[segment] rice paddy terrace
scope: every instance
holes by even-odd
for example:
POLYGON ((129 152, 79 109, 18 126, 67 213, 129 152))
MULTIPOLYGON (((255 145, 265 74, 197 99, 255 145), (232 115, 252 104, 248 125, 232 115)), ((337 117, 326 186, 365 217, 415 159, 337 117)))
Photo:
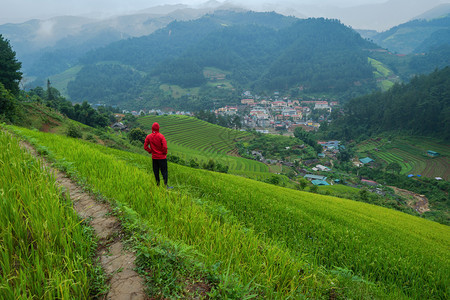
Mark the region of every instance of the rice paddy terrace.
POLYGON ((192 117, 173 115, 165 115, 161 116, 147 116, 139 119, 140 125, 151 132, 151 127, 154 122, 160 123, 160 132, 164 134, 169 142, 180 145, 206 153, 219 154, 231 154, 236 152, 235 142, 250 137, 248 133, 230 129, 215 125, 192 117))
POLYGON ((408 174, 421 175, 427 177, 440 177, 450 181, 450 145, 440 142, 430 138, 422 137, 397 137, 390 140, 386 138, 381 138, 368 140, 358 145, 358 151, 361 158, 363 155, 373 158, 386 165, 392 162, 398 163, 402 167, 401 174, 408 174), (439 153, 439 157, 431 157, 427 156, 428 149, 439 153))
POLYGON ((258 161, 241 158, 236 156, 237 152, 235 143, 252 137, 248 133, 226 128, 203 121, 192 117, 172 115, 164 115, 162 116, 147 116, 138 119, 141 128, 149 132, 153 123, 157 121, 160 125, 160 132, 165 136, 168 143, 169 153, 177 155, 187 161, 193 159, 204 162, 211 158, 225 165, 229 166, 231 173, 253 176, 261 176, 265 177, 270 176, 268 166, 258 161))
MULTIPOLYGON (((219 280, 211 283, 217 299, 241 299, 252 296, 265 299, 331 299, 345 298, 368 299, 448 299, 450 266, 449 261, 450 234, 449 227, 396 211, 359 202, 288 189, 236 176, 170 164, 170 181, 175 187, 171 192, 155 185, 149 156, 126 152, 72 138, 18 128, 8 127, 35 145, 39 152, 46 155, 85 187, 121 209, 125 219, 133 220, 133 232, 148 230, 150 237, 136 248, 142 269, 150 274, 146 279, 150 281, 162 272, 161 261, 169 262, 169 279, 161 286, 151 284, 155 298, 174 298, 183 296, 170 288, 174 282, 181 284, 188 282, 181 271, 189 265, 183 262, 185 256, 197 258, 205 268, 222 274, 219 280), (162 242, 166 245, 177 245, 167 251, 157 245, 162 242)), ((44 235, 29 239, 24 228, 23 235, 11 238, 12 229, 4 225, 1 230, 2 246, 0 259, 2 270, 11 270, 22 263, 12 253, 3 248, 3 240, 26 251, 33 251, 35 241, 48 238, 44 235)), ((2 177, 7 201, 19 207, 25 204, 16 196, 15 185, 24 170, 30 168, 43 172, 38 166, 27 164, 25 159, 10 164, 7 156, 1 156, 5 166, 21 167, 22 171, 11 173, 7 171, 2 177)), ((19 295, 21 290, 20 279, 13 281, 14 273, 2 273, 0 289, 19 295)), ((42 282, 37 275, 29 285, 44 287, 53 281, 42 282)), ((25 180, 33 192, 34 184, 44 187, 44 183, 25 180)), ((39 270, 56 268, 43 261, 39 270)), ((1 219, 8 217, 12 212, 2 210, 1 219)), ((72 274, 61 273, 60 282, 72 274)), ((18 143, 10 139, 0 146, 18 143)), ((51 286, 55 294, 48 295, 57 295, 57 285, 51 286)), ((88 286, 80 287, 85 295, 88 286)), ((49 197, 39 201, 51 201, 49 197)), ((54 219, 66 217, 54 215, 54 219)), ((70 229, 79 227, 71 224, 70 229)), ((67 289, 68 295, 74 292, 67 289)))

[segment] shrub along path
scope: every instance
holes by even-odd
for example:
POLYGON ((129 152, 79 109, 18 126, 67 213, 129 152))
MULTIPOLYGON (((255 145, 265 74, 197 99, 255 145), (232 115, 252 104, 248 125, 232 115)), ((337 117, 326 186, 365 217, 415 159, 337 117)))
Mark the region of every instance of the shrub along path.
MULTIPOLYGON (((110 284, 110 289, 105 299, 131 299, 135 300, 144 299, 148 299, 144 291, 144 280, 134 271, 135 267, 135 254, 129 251, 124 250, 124 246, 121 240, 121 233, 120 224, 116 217, 110 215, 111 209, 109 205, 105 203, 100 203, 91 195, 78 186, 63 173, 56 169, 51 167, 44 159, 44 164, 49 170, 55 174, 56 180, 66 193, 68 192, 73 203, 75 209, 81 218, 89 220, 98 239, 97 256, 100 259, 101 265, 110 284)), ((22 141, 21 145, 25 148, 36 157, 40 157, 30 144, 22 141)))

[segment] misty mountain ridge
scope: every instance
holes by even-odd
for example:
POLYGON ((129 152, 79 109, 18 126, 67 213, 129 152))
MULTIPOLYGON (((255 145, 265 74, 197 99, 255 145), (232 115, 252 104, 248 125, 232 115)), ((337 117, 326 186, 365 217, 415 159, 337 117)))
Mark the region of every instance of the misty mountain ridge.
MULTIPOLYGON (((140 105, 147 107, 154 107, 171 100, 161 91, 160 86, 177 86, 183 89, 200 88, 200 92, 193 98, 186 93, 188 99, 175 100, 184 104, 172 102, 173 106, 205 108, 205 103, 191 103, 202 97, 202 93, 218 92, 209 75, 205 75, 205 70, 213 70, 213 77, 221 77, 227 87, 221 93, 230 94, 237 87, 251 89, 262 92, 285 91, 291 89, 297 94, 301 91, 333 93, 339 94, 352 93, 360 94, 375 88, 373 69, 367 58, 367 49, 378 49, 378 46, 361 38, 355 31, 336 20, 316 19, 300 19, 284 16, 274 13, 257 13, 253 12, 237 13, 222 11, 195 20, 180 22, 176 21, 150 35, 116 42, 86 54, 80 61, 84 66, 67 88, 72 101, 86 100, 113 105, 125 106, 124 99, 142 98, 140 105)), ((236 100, 236 96, 228 96, 236 100)))
MULTIPOLYGON (((426 52, 430 50, 431 46, 450 45, 450 40, 445 32, 450 30, 450 14, 432 19, 416 19, 394 27, 387 31, 373 35, 370 37, 374 42, 390 51, 403 54, 426 52), (442 34, 435 34, 439 32, 442 34)), ((365 34, 362 31, 361 34, 365 34)))
MULTIPOLYGON (((198 5, 192 6, 184 4, 166 5, 157 6, 121 15, 113 16, 103 19, 98 19, 98 14, 81 17, 69 16, 56 17, 44 20, 32 20, 19 24, 6 24, 0 25, 0 33, 9 40, 23 66, 23 72, 29 76, 35 75, 48 76, 55 73, 48 73, 52 70, 62 71, 61 67, 52 67, 47 71, 41 64, 48 61, 48 56, 61 56, 60 51, 67 50, 69 59, 64 66, 72 66, 80 56, 88 51, 122 39, 147 35, 175 20, 179 21, 196 19, 208 13, 212 13, 217 10, 243 11, 251 8, 225 1, 221 2, 212 0, 198 5)), ((340 19, 344 24, 348 24, 345 14, 348 10, 350 15, 357 16, 368 20, 369 16, 377 15, 379 19, 387 20, 387 16, 382 11, 392 11, 394 7, 410 6, 418 7, 408 14, 409 19, 425 11, 438 5, 438 0, 428 1, 424 4, 408 2, 407 6, 403 0, 391 0, 386 3, 376 4, 371 6, 363 5, 344 8, 334 8, 327 11, 324 7, 291 3, 280 2, 275 6, 271 4, 263 4, 256 10, 275 11, 281 14, 304 18, 308 16, 335 18, 340 19), (342 19, 338 15, 342 13, 342 19)), ((394 11, 403 13, 404 9, 394 11)))

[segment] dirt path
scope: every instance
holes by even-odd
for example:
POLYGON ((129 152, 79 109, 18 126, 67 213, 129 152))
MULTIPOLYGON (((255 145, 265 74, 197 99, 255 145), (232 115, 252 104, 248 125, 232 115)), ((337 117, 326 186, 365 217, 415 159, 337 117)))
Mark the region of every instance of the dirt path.
POLYGON ((64 191, 69 193, 75 209, 81 218, 86 219, 90 219, 90 224, 99 240, 98 242, 97 255, 100 259, 101 264, 109 281, 110 289, 105 299, 132 300, 148 299, 144 292, 144 281, 134 270, 135 266, 134 262, 136 257, 132 252, 125 250, 121 241, 121 229, 119 221, 114 217, 110 215, 111 209, 109 205, 97 202, 93 196, 85 192, 63 173, 51 167, 49 163, 40 157, 31 145, 22 141, 21 145, 33 155, 43 160, 46 168, 55 174, 57 183, 62 187, 64 191))

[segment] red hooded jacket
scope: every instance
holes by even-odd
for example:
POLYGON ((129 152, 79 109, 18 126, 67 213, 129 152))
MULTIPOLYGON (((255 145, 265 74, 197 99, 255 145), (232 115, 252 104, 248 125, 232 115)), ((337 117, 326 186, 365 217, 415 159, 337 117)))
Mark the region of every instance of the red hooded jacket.
POLYGON ((156 121, 152 126, 152 133, 147 136, 145 140, 144 147, 144 149, 148 152, 152 154, 152 159, 166 159, 167 155, 168 148, 167 147, 167 143, 165 137, 160 133, 159 132, 159 125, 156 121))

